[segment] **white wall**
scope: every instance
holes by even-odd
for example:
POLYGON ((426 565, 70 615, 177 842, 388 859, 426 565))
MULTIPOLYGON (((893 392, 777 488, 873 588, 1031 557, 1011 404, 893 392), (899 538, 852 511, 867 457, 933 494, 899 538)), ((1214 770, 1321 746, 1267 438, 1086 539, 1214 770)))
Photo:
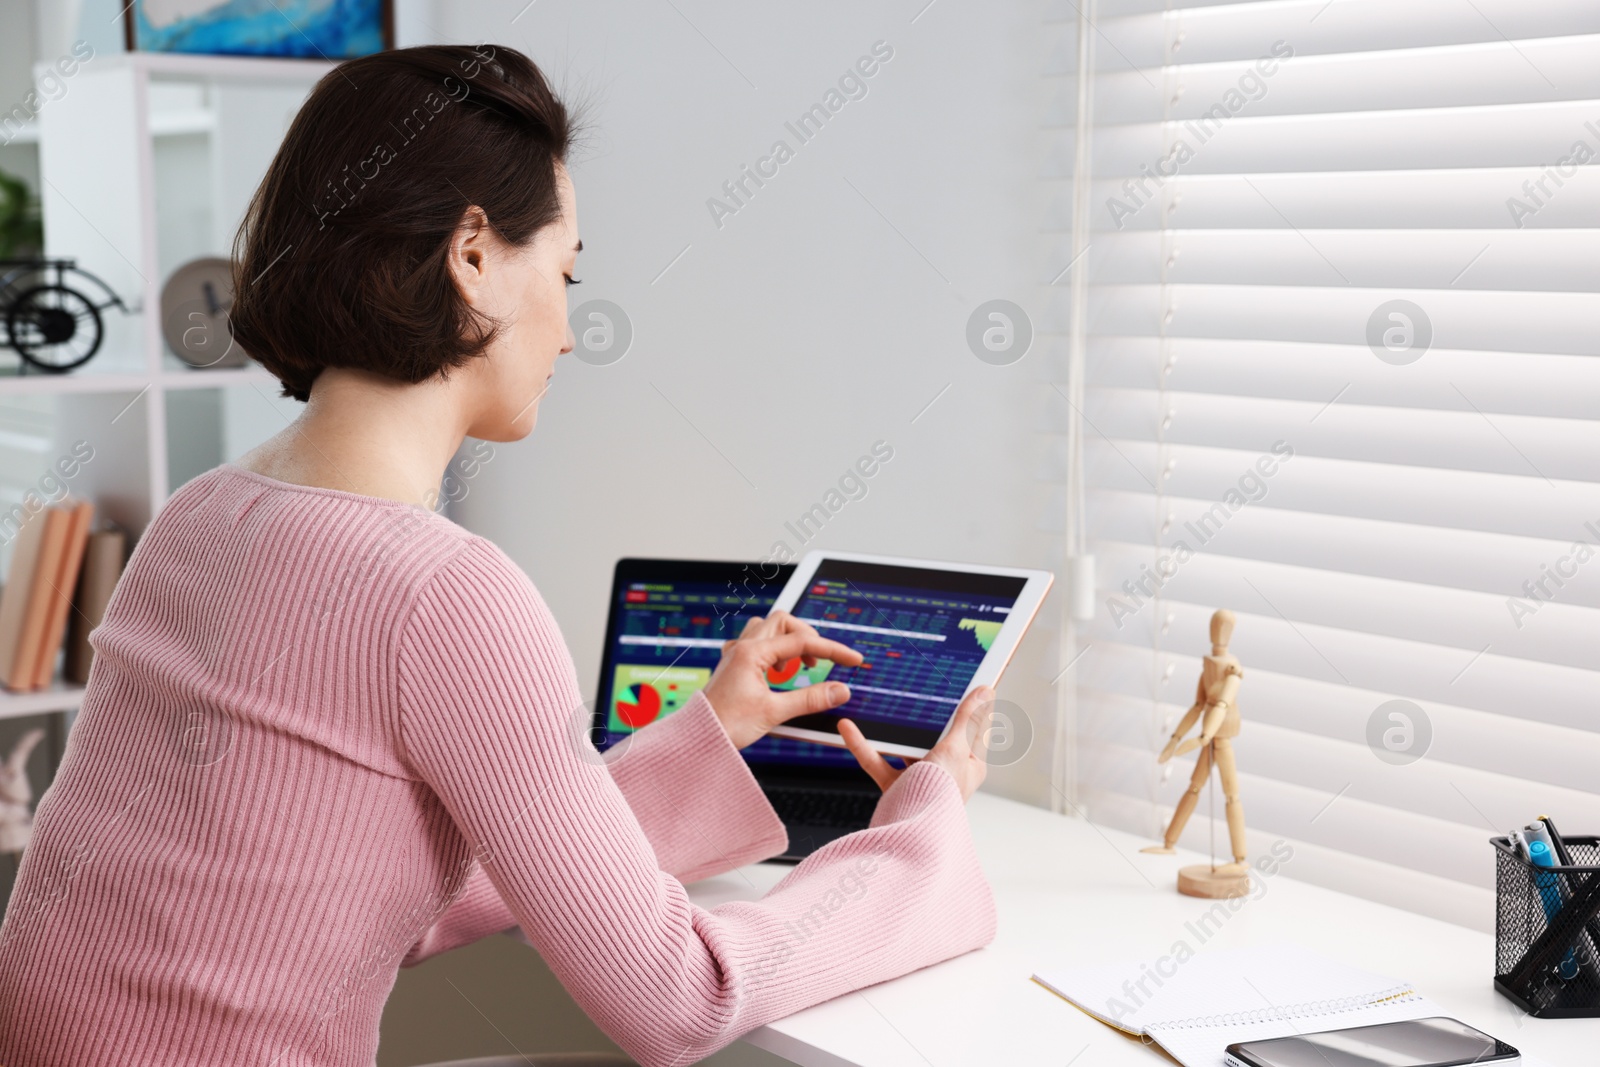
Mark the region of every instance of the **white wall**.
POLYGON ((0 0, 0 26, 6 31, 0 34, 0 100, 5 101, 2 110, 8 111, 15 104, 21 101, 32 87, 31 69, 34 58, 34 0, 0 0))
MULTIPOLYGON (((708 2, 591 4, 509 1, 442 7, 434 24, 442 40, 503 43, 529 52, 569 99, 592 104, 590 144, 573 163, 584 251, 571 304, 604 297, 624 307, 636 329, 632 350, 611 367, 561 360, 532 438, 498 450, 456 516, 501 545, 530 573, 564 627, 586 695, 594 688, 611 565, 622 555, 762 559, 780 538, 791 548, 826 547, 1058 568, 1054 535, 1043 533, 1042 412, 1052 375, 1042 343, 1009 368, 982 364, 966 346, 966 320, 979 303, 1002 296, 1023 305, 1038 323, 1043 264, 1036 168, 1042 10, 1037 5, 909 4, 742 5, 708 2), (740 211, 717 227, 705 202, 779 138, 797 141, 785 128, 881 39, 894 56, 740 211), (849 466, 881 438, 895 456, 810 544, 804 547, 783 526, 820 499, 849 466)), ((1000 691, 1047 732, 1053 711, 1055 595, 1000 691)), ((989 788, 1047 805, 1050 738, 1041 736, 1021 765, 992 773, 989 788)))
MULTIPOLYGON (((34 21, 33 0, 0 0, 0 115, 10 115, 15 107, 23 103, 33 87, 32 66, 34 59, 34 21)), ((0 144, 0 170, 23 179, 36 191, 39 187, 37 145, 20 143, 0 144)))

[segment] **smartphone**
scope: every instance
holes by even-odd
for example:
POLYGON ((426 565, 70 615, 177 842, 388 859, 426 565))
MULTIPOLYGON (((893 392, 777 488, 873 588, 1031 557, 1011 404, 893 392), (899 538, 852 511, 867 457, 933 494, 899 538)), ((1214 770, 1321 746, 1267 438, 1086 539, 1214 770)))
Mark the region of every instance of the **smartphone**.
POLYGON ((1452 1018, 1434 1017, 1232 1044, 1226 1050, 1228 1067, 1463 1067, 1467 1065, 1520 1063, 1520 1053, 1510 1045, 1452 1018))

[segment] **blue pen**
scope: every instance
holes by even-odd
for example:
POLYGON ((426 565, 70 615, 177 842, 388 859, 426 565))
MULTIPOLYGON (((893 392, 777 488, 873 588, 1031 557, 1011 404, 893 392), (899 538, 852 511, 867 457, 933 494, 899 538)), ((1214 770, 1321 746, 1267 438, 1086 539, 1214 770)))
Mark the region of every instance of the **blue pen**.
MULTIPOLYGON (((1592 917, 1584 924, 1587 938, 1580 938, 1577 944, 1581 968, 1588 968, 1591 962, 1595 965, 1589 972, 1591 978, 1600 986, 1600 922, 1592 917)), ((1576 866, 1575 862, 1560 833, 1548 815, 1540 815, 1537 820, 1543 824, 1549 835, 1557 863, 1562 866, 1576 866)), ((1571 887, 1567 887, 1570 899, 1571 887)))
MULTIPOLYGON (((1541 875, 1535 871, 1533 878, 1535 886, 1539 888, 1548 923, 1558 913, 1561 905, 1559 887, 1553 885, 1556 875, 1541 875)), ((1519 856, 1531 864, 1535 863, 1530 846, 1531 842, 1524 830, 1515 830, 1508 835, 1509 841, 1519 856)), ((1576 975, 1576 963, 1570 952, 1556 971, 1565 979, 1576 975)), ((1540 866, 1549 866, 1548 862, 1540 866)))
MULTIPOLYGON (((1542 822, 1536 822, 1526 827, 1523 833, 1530 861, 1538 867, 1547 868, 1556 866, 1555 850, 1548 830, 1542 822)), ((1548 923, 1554 923, 1564 904, 1560 876, 1553 873, 1535 873, 1535 883, 1539 890, 1548 923)), ((1600 978, 1600 963, 1595 960, 1584 932, 1581 928, 1578 932, 1583 949, 1581 962, 1585 971, 1591 979, 1600 978)), ((1579 972, 1580 958, 1576 950, 1568 950, 1557 969, 1558 974, 1566 981, 1575 978, 1579 972)))

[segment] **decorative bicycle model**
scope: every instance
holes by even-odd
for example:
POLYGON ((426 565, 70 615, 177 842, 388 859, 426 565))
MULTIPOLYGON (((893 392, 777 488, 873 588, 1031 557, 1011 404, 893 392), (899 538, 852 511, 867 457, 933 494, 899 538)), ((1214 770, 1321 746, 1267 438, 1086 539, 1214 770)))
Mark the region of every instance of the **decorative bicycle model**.
POLYGON ((64 373, 83 365, 97 353, 104 338, 103 312, 114 306, 126 314, 132 310, 102 279, 76 266, 75 259, 0 259, 0 314, 4 320, 6 341, 27 365, 48 373, 64 373))

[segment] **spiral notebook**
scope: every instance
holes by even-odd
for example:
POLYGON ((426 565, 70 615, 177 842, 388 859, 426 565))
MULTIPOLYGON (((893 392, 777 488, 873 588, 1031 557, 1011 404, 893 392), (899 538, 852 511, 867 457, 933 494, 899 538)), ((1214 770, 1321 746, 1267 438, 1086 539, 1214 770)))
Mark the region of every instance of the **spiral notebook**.
POLYGON ((1101 1021, 1156 1043, 1186 1067, 1227 1067, 1226 1047, 1233 1043, 1446 1014, 1404 982, 1347 966, 1290 943, 1272 945, 1164 956, 1152 960, 1045 971, 1034 974, 1032 979, 1101 1021))

